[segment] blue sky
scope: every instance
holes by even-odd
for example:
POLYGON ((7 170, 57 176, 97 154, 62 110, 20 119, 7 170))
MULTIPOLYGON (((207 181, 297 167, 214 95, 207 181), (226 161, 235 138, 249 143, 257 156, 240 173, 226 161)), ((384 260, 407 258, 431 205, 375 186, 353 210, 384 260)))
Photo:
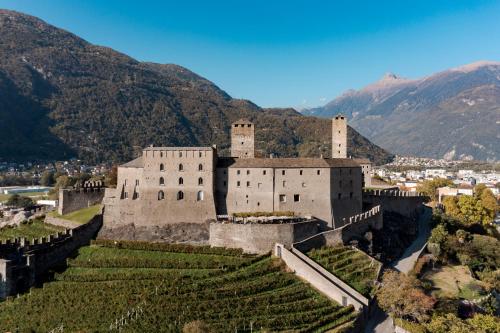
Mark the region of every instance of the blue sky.
POLYGON ((212 81, 235 98, 245 98, 265 107, 297 107, 322 105, 348 89, 358 89, 378 79, 387 71, 406 77, 420 77, 445 69, 480 60, 500 60, 500 1, 423 0, 417 1, 319 1, 269 0, 195 1, 183 0, 171 1, 81 0, 0 0, 0 8, 13 9, 39 17, 52 24, 70 31, 93 43, 110 47, 127 54, 139 60, 182 65, 212 81))

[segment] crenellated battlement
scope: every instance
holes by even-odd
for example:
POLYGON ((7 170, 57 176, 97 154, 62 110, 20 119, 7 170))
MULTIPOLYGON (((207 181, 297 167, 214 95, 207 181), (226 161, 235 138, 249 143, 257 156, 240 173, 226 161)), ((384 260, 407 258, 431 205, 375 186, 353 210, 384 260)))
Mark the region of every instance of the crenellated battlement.
POLYGON ((381 190, 363 190, 363 196, 378 196, 399 197, 424 197, 423 193, 406 191, 396 190, 385 190, 379 189, 381 190))
POLYGON ((358 214, 352 216, 347 219, 346 218, 342 218, 343 226, 354 223, 361 222, 365 220, 370 219, 375 216, 381 213, 381 209, 380 205, 378 205, 365 212, 358 214))

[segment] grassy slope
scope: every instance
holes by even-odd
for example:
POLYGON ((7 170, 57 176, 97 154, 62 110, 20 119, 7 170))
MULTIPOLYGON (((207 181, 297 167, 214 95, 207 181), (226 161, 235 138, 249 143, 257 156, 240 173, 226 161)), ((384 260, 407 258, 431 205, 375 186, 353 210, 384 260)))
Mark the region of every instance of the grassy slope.
POLYGON ((123 316, 128 317, 127 324, 121 327, 121 332, 180 332, 186 323, 196 320, 203 320, 216 332, 249 332, 251 324, 253 331, 267 329, 271 331, 290 330, 309 332, 321 332, 352 322, 356 315, 351 307, 342 307, 326 298, 290 273, 286 272, 279 261, 268 256, 259 257, 238 255, 233 252, 213 254, 137 250, 100 247, 94 246, 81 249, 78 257, 70 261, 70 268, 56 276, 56 281, 45 284, 43 289, 33 289, 31 293, 0 304, 0 331, 48 331, 63 324, 65 331, 93 332, 110 330, 110 326, 123 316))
POLYGON ((78 210, 68 214, 63 215, 59 215, 56 211, 49 213, 51 216, 60 218, 76 222, 82 224, 89 222, 92 218, 100 212, 102 206, 100 205, 96 205, 78 210))
POLYGON ((7 227, 0 229, 0 240, 4 240, 24 237, 29 239, 36 238, 45 237, 49 235, 53 234, 59 231, 63 231, 64 228, 48 224, 46 224, 42 221, 38 220, 34 220, 34 221, 23 223, 16 227, 7 227))
POLYGON ((341 246, 339 247, 327 247, 312 250, 306 254, 318 263, 362 294, 369 297, 373 290, 373 282, 376 278, 376 275, 379 267, 379 263, 372 264, 372 259, 368 256, 359 251, 346 247, 341 246))

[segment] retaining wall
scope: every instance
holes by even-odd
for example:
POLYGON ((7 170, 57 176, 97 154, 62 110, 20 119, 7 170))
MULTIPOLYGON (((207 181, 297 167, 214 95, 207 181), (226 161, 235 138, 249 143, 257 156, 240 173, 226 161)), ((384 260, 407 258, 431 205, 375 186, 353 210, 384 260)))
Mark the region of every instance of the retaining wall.
POLYGON ((374 229, 378 230, 383 228, 383 219, 380 205, 376 206, 361 214, 358 214, 348 219, 349 223, 342 227, 320 233, 293 244, 293 246, 303 252, 307 252, 314 248, 319 248, 323 246, 331 246, 348 244, 349 241, 357 237, 361 237, 370 230, 374 229))
POLYGON ((53 235, 30 240, 25 238, 3 241, 0 244, 0 299, 26 291, 32 286, 39 282, 41 277, 51 268, 63 263, 75 251, 82 246, 90 244, 90 240, 94 238, 102 224, 102 215, 97 215, 92 220, 87 223, 71 229, 67 229, 63 232, 59 232, 53 235))
POLYGON ((105 189, 100 187, 95 188, 66 189, 59 189, 59 201, 58 212, 60 215, 64 215, 80 209, 95 205, 102 202, 105 193, 105 189))
POLYGON ((352 305, 356 310, 366 314, 369 306, 369 300, 358 292, 316 263, 298 250, 292 247, 290 251, 282 244, 275 244, 274 254, 285 262, 287 266, 295 272, 295 274, 307 281, 314 287, 331 299, 344 306, 352 305))
POLYGON ((251 253, 263 254, 272 251, 275 244, 279 243, 291 246, 295 242, 309 237, 317 233, 319 229, 319 221, 314 219, 313 220, 295 223, 273 224, 267 224, 249 223, 245 224, 233 223, 224 223, 216 222, 210 223, 210 229, 209 244, 216 247, 241 248, 246 252, 251 253))

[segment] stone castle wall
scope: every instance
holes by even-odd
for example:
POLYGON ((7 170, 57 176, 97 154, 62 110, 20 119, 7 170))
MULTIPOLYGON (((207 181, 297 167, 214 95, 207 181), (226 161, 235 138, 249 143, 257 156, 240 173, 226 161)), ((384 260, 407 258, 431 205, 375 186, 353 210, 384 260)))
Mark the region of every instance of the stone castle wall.
POLYGON ((422 211, 423 207, 424 197, 420 193, 395 190, 363 190, 363 203, 365 207, 372 207, 380 205, 384 211, 395 212, 404 216, 414 218, 422 211))
POLYGON ((59 201, 58 212, 60 215, 64 215, 80 209, 88 207, 102 202, 104 195, 104 188, 97 187, 95 188, 64 189, 60 189, 59 194, 59 201))
POLYGON ((224 223, 218 222, 210 223, 210 238, 209 242, 211 246, 219 247, 238 248, 242 248, 245 252, 263 254, 271 251, 276 243, 281 243, 289 247, 293 243, 311 236, 317 233, 319 228, 319 221, 315 220, 301 222, 277 224, 267 224, 249 223, 245 224, 233 223, 228 222, 224 223))
POLYGON ((380 206, 376 206, 361 214, 357 214, 344 220, 344 226, 333 230, 329 230, 315 235, 304 240, 293 244, 294 248, 298 249, 299 251, 306 252, 314 248, 319 248, 323 246, 330 246, 343 245, 347 244, 352 240, 358 237, 362 237, 367 232, 374 229, 379 230, 383 228, 383 216, 380 206))
POLYGON ((50 268, 62 263, 75 251, 82 246, 89 244, 91 239, 95 236, 102 225, 102 215, 97 215, 89 222, 72 229, 68 229, 64 232, 59 232, 51 236, 30 240, 23 238, 13 240, 1 241, 0 246, 0 299, 26 291, 32 286, 39 282, 40 277, 44 275, 50 268))

